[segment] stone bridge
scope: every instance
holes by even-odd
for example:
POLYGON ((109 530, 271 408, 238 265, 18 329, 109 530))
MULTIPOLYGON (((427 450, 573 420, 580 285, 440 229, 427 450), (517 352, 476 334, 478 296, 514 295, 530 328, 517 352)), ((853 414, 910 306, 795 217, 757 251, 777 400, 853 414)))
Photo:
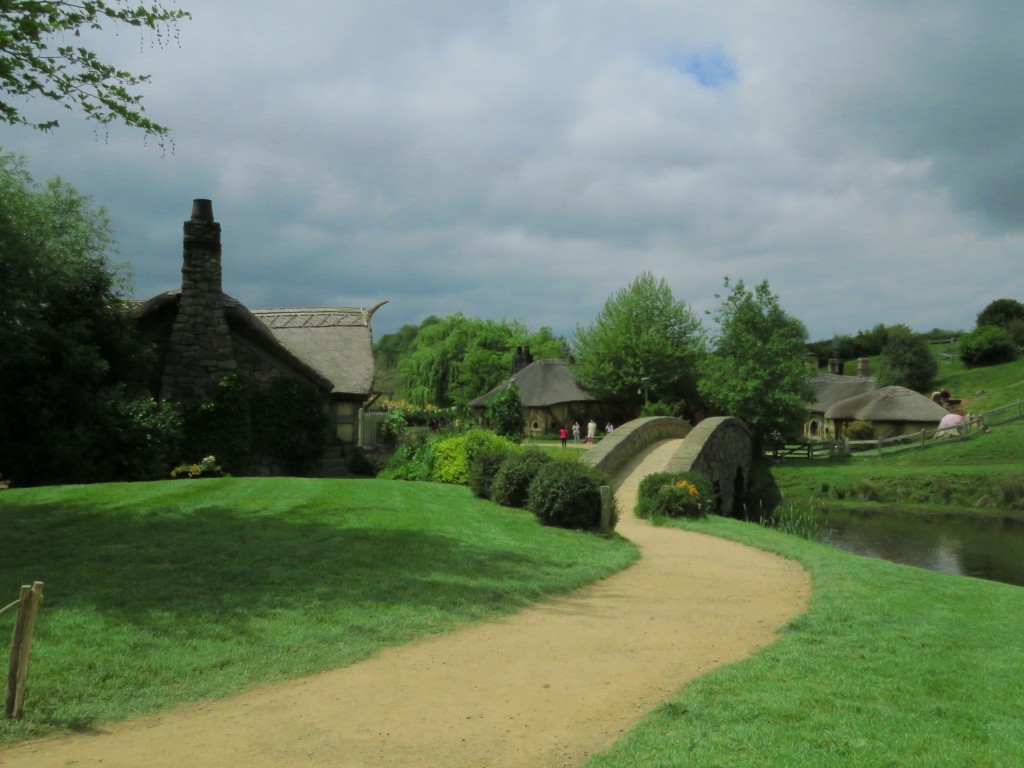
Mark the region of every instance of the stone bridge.
POLYGON ((705 419, 693 427, 684 420, 667 417, 645 417, 623 424, 585 455, 582 460, 613 477, 638 453, 649 445, 663 440, 685 438, 665 467, 665 471, 674 472, 692 471, 700 474, 712 481, 717 497, 717 509, 724 515, 742 514, 749 484, 754 456, 754 439, 751 431, 744 423, 734 417, 714 417, 705 419))

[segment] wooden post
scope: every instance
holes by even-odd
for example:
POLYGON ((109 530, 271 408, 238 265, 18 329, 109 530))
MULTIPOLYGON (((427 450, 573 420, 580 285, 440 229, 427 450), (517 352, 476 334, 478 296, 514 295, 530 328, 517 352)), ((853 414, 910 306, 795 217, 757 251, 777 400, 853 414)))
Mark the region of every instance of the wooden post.
POLYGON ((611 528, 612 492, 611 486, 600 486, 601 501, 600 522, 600 528, 602 532, 609 532, 611 528))
POLYGON ((20 664, 23 632, 28 611, 28 606, 31 589, 29 585, 23 585, 21 590, 11 644, 7 680, 5 704, 5 717, 9 718, 13 717, 16 694, 18 671, 20 664))
POLYGON ((24 585, 21 589, 17 616, 12 640, 5 705, 5 715, 9 718, 19 718, 23 716, 30 656, 36 620, 44 586, 44 582, 34 582, 32 586, 24 585))

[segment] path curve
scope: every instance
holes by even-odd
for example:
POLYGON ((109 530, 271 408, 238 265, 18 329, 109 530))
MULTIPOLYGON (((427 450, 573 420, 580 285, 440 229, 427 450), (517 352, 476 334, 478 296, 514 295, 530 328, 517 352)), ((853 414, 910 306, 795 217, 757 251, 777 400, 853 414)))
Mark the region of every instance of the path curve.
POLYGON ((353 666, 209 703, 110 726, 100 733, 32 742, 0 750, 0 765, 25 767, 179 768, 183 765, 229 768, 325 768, 413 766, 550 768, 583 764, 591 754, 612 744, 644 714, 698 675, 716 666, 741 659, 774 639, 777 628, 805 609, 811 581, 798 564, 754 549, 700 534, 649 526, 631 515, 638 481, 646 474, 661 470, 680 441, 670 440, 652 446, 623 470, 616 482, 621 519, 617 530, 640 546, 643 555, 637 564, 595 585, 499 620, 390 649, 353 666))

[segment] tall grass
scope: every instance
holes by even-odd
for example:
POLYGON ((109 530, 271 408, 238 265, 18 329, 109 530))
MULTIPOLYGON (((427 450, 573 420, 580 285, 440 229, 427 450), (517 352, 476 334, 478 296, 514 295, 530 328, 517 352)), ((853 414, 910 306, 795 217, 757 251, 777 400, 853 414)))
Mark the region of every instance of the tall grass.
MULTIPOLYGON (((508 613, 548 595, 566 592, 625 567, 638 556, 630 542, 541 526, 525 511, 504 509, 476 498, 464 487, 411 482, 227 478, 0 491, 0 528, 4 531, 0 561, 0 605, 17 596, 19 585, 43 580, 46 584, 33 653, 25 720, 0 720, 0 742, 98 725, 203 698, 222 696, 254 685, 353 663, 386 646, 508 613)), ((14 618, 0 614, 0 632, 10 632, 14 618)))

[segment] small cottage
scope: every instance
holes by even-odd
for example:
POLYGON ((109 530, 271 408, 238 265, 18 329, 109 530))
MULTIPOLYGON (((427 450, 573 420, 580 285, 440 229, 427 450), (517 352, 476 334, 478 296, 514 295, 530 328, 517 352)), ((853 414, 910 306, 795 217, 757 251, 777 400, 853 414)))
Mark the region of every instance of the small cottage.
POLYGON ((156 360, 151 379, 151 390, 162 399, 191 405, 209 396, 220 378, 231 371, 249 372, 257 386, 265 386, 281 376, 308 383, 322 392, 329 408, 334 440, 337 444, 354 444, 358 435, 358 410, 372 392, 373 374, 371 318, 384 301, 369 309, 345 307, 250 310, 222 291, 221 232, 209 200, 195 200, 191 219, 185 222, 181 291, 166 292, 138 304, 132 310, 142 334, 155 347, 156 360))
POLYGON ((470 402, 469 407, 482 423, 487 403, 498 394, 505 391, 513 380, 519 388, 527 433, 536 435, 553 432, 578 420, 583 426, 590 417, 603 424, 610 419, 618 424, 619 411, 614 405, 601 402, 583 388, 571 369, 569 359, 547 359, 534 361, 528 349, 519 347, 514 355, 512 376, 482 396, 470 402))

